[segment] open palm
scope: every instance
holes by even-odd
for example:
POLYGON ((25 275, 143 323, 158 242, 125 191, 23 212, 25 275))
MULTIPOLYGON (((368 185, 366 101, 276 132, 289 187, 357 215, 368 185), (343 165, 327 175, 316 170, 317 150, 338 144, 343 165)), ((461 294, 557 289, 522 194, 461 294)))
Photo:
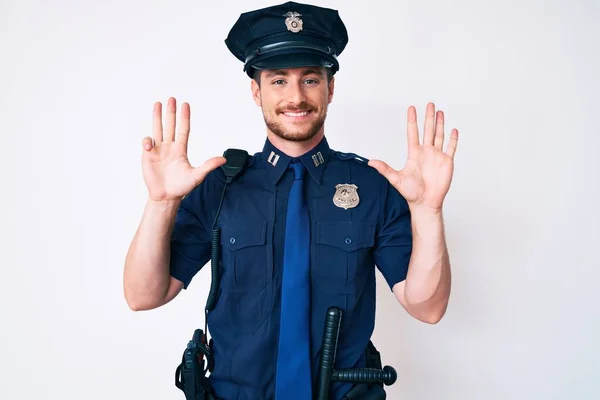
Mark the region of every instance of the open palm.
POLYGON ((176 110, 176 102, 174 98, 170 98, 168 103, 165 128, 163 130, 162 119, 162 103, 156 103, 154 107, 153 134, 152 138, 146 137, 143 141, 142 167, 144 179, 151 199, 156 201, 181 199, 201 183, 209 172, 225 163, 225 157, 213 157, 198 167, 192 167, 187 156, 187 150, 190 127, 190 111, 189 104, 183 103, 177 138, 175 134, 176 126, 175 120, 176 110))
POLYGON ((454 157, 456 150, 458 138, 458 131, 453 129, 445 152, 443 151, 444 133, 444 115, 442 111, 435 112, 435 106, 430 102, 427 106, 424 128, 423 144, 420 143, 415 107, 410 106, 408 110, 407 134, 408 142, 408 158, 404 168, 400 170, 395 170, 386 163, 379 160, 371 160, 369 164, 380 172, 400 193, 407 201, 411 207, 422 206, 435 210, 441 209, 446 195, 449 190, 454 170, 454 157))

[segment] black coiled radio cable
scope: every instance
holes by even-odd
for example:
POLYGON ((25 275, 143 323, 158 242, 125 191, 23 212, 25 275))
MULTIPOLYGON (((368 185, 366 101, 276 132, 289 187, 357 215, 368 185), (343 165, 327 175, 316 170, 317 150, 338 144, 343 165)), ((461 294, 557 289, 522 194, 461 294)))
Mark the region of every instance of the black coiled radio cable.
POLYGON ((226 179, 217 211, 213 223, 211 235, 211 282, 210 289, 205 308, 205 335, 207 335, 208 315, 216 306, 220 282, 221 238, 221 231, 217 224, 225 196, 228 186, 233 180, 243 169, 249 156, 247 151, 238 149, 227 149, 223 155, 227 161, 221 168, 225 175, 226 179))

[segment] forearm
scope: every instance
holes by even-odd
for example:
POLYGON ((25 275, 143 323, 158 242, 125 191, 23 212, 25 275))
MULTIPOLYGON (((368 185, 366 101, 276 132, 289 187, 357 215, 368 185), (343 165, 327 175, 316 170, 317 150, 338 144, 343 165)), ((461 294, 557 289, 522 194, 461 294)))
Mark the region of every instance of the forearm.
POLYGON ((149 199, 145 207, 141 222, 129 248, 126 258, 124 270, 124 287, 125 297, 131 309, 146 309, 158 306, 162 303, 168 292, 170 279, 169 267, 170 253, 170 239, 176 215, 180 202, 155 202, 149 199))
POLYGON ((430 210, 411 209, 413 241, 413 248, 407 278, 403 290, 405 304, 411 314, 427 322, 438 322, 442 317, 446 310, 451 287, 451 271, 448 252, 445 238, 443 218, 441 210, 434 212, 430 210))

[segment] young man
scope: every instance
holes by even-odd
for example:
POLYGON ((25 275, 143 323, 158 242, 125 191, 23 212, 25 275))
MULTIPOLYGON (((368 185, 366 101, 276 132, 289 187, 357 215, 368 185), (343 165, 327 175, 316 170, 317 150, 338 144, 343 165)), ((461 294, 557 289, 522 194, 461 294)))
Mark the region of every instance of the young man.
MULTIPOLYGON (((221 276, 217 306, 208 316, 215 363, 210 379, 216 397, 223 399, 312 399, 327 309, 334 305, 343 311, 336 361, 336 369, 367 366, 366 352, 375 323, 375 266, 380 271, 399 302, 409 314, 426 323, 437 323, 445 313, 451 287, 449 258, 444 236, 442 204, 451 182, 458 132, 453 130, 444 153, 444 114, 427 105, 423 139, 420 143, 414 107, 408 109, 408 158, 405 168, 397 172, 381 161, 369 161, 356 155, 331 150, 324 134, 324 122, 334 94, 334 75, 340 67, 337 58, 345 47, 348 39, 345 27, 336 10, 295 3, 287 3, 242 14, 225 40, 230 51, 244 63, 244 70, 251 78, 252 96, 264 115, 267 133, 263 151, 249 158, 242 173, 228 185, 226 195, 222 197, 226 179, 220 167, 227 160, 216 156, 195 169, 189 163, 186 155, 190 122, 190 106, 184 102, 176 136, 175 99, 169 99, 164 129, 160 102, 155 105, 153 137, 143 139, 143 173, 150 197, 127 256, 124 273, 125 296, 132 310, 151 310, 172 300, 210 258, 212 228, 220 228, 221 276)), ((331 399, 342 399, 352 387, 351 383, 332 383, 331 399)))

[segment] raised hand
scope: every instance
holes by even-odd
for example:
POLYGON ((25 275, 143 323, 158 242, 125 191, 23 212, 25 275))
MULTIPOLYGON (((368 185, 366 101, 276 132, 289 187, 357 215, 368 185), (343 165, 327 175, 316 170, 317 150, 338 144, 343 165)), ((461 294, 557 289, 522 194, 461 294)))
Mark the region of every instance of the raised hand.
POLYGON ((424 135, 422 145, 420 142, 415 108, 411 106, 408 110, 407 134, 408 138, 408 158, 404 168, 396 171, 383 161, 377 160, 371 160, 369 164, 385 176, 407 201, 411 208, 421 206, 434 211, 441 210, 444 199, 450 187, 454 169, 454 156, 456 151, 458 138, 458 129, 452 129, 446 151, 443 150, 444 134, 444 114, 441 110, 436 113, 434 103, 429 103, 427 107, 424 126, 424 135))
POLYGON ((191 167, 187 155, 187 150, 190 127, 190 107, 188 103, 183 103, 182 107, 179 127, 176 136, 176 113, 177 107, 175 99, 171 97, 167 102, 166 123, 163 130, 162 117, 162 104, 158 102, 154 104, 153 119, 153 136, 144 138, 142 143, 143 147, 142 162, 143 176, 148 189, 150 199, 155 201, 170 200, 180 200, 205 179, 206 175, 226 162, 225 157, 213 157, 198 167, 191 167))

